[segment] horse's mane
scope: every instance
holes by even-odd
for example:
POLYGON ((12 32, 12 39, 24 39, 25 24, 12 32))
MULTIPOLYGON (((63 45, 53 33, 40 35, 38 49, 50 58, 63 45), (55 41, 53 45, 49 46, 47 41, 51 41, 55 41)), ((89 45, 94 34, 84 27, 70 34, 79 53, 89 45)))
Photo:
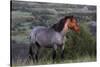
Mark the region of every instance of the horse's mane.
POLYGON ((53 29, 58 32, 61 32, 62 31, 65 24, 65 21, 68 19, 72 19, 74 17, 72 16, 66 16, 63 18, 57 23, 50 27, 53 29))

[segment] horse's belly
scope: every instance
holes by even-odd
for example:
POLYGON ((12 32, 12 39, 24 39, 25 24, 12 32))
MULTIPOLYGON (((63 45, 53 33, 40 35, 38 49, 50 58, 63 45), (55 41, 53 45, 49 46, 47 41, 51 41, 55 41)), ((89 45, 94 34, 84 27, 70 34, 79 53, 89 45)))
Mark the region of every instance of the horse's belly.
POLYGON ((51 41, 51 37, 49 37, 45 35, 43 36, 38 36, 37 41, 38 42, 40 46, 47 47, 52 47, 53 43, 51 41))
POLYGON ((38 42, 41 44, 46 45, 47 44, 51 44, 51 43, 47 41, 49 40, 42 39, 38 39, 38 42))
POLYGON ((47 40, 43 40, 38 42, 41 47, 53 47, 53 44, 49 42, 45 41, 47 40))

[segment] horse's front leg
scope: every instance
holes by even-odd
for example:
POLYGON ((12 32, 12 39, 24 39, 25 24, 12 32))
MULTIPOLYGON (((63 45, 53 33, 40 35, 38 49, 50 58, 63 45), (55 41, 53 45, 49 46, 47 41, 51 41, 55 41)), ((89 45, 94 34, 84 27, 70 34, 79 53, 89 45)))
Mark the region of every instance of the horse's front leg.
POLYGON ((52 58, 53 60, 53 64, 55 62, 56 56, 57 45, 54 45, 53 48, 53 53, 52 51, 53 55, 52 58))
POLYGON ((62 43, 61 50, 61 59, 64 60, 64 45, 62 43))

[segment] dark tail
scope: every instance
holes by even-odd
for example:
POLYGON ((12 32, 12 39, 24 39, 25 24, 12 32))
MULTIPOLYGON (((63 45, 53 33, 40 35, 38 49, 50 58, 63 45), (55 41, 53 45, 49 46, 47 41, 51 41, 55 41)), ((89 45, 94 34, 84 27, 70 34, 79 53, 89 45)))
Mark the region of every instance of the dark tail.
POLYGON ((32 48, 32 44, 30 44, 28 54, 27 63, 30 63, 31 60, 34 60, 32 48))

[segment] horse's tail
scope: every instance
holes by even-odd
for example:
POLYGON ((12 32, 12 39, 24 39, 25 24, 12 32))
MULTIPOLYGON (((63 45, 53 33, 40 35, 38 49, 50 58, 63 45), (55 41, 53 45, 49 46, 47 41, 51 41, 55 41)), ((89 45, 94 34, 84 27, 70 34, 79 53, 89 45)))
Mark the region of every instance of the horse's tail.
POLYGON ((32 32, 29 32, 28 38, 30 42, 31 42, 35 43, 36 35, 36 31, 34 26, 32 30, 30 31, 32 32))
POLYGON ((30 40, 31 40, 31 32, 33 31, 28 31, 27 34, 27 39, 30 40))

